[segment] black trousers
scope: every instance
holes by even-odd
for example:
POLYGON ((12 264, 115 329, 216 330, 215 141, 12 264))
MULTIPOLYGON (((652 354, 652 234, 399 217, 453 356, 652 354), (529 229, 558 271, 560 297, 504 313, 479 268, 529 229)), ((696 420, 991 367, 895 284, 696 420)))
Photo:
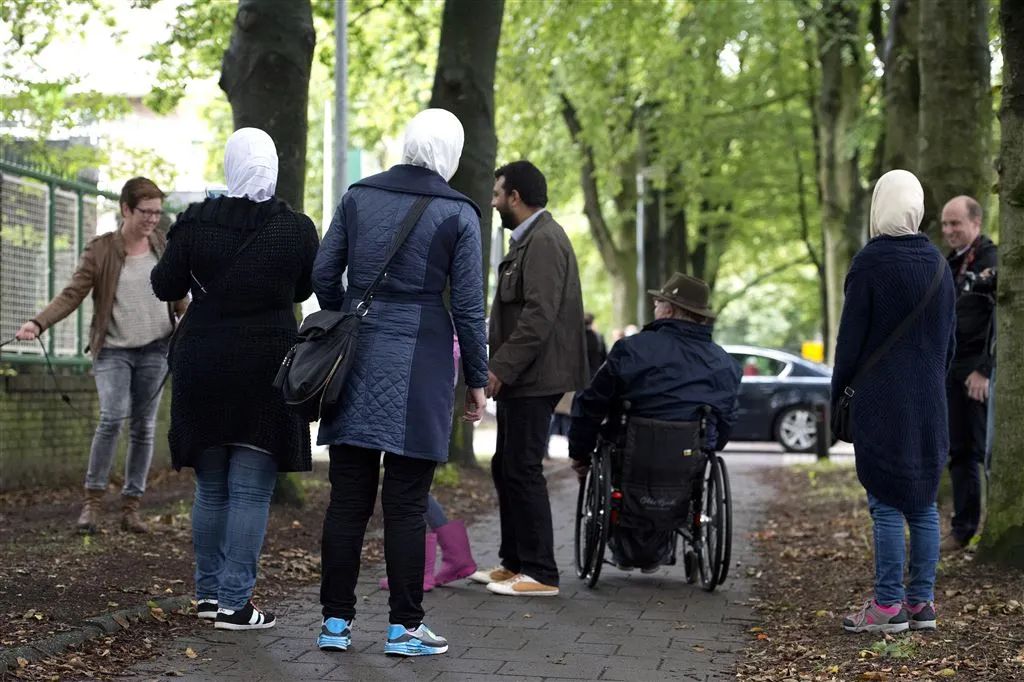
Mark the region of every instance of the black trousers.
MULTIPOLYGON (((380 451, 343 445, 330 447, 330 465, 331 499, 325 516, 322 539, 322 578, 320 596, 323 618, 337 617, 351 621, 355 617, 356 587, 366 526, 374 510, 378 487, 380 467, 380 451)), ((425 529, 424 515, 436 462, 387 453, 384 457, 384 475, 381 497, 384 520, 385 561, 390 591, 389 596, 390 622, 414 629, 423 621, 424 613, 422 609, 425 529)))
POLYGON ((948 465, 953 489, 954 513, 952 519, 952 535, 962 542, 967 542, 976 534, 980 523, 982 503, 981 466, 984 462, 987 432, 987 403, 975 401, 969 397, 965 386, 966 376, 959 373, 951 373, 947 383, 947 395, 949 415, 950 449, 948 465))
POLYGON ((551 417, 561 395, 542 397, 499 400, 497 404, 497 436, 496 451, 491 463, 492 476, 498 494, 501 531, 500 556, 503 567, 516 573, 523 573, 545 585, 558 586, 559 577, 554 555, 553 530, 550 503, 543 466, 551 417))

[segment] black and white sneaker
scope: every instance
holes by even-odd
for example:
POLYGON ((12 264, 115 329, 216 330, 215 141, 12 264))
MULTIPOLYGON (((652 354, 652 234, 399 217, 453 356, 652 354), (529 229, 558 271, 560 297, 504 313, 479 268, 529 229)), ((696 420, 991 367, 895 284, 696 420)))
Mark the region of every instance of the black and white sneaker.
POLYGON ((218 601, 215 599, 201 599, 197 601, 196 608, 197 617, 206 620, 216 620, 218 611, 218 601))
POLYGON ((277 622, 273 614, 262 612, 250 602, 244 608, 236 611, 221 608, 217 610, 215 628, 230 630, 251 630, 272 628, 277 622))

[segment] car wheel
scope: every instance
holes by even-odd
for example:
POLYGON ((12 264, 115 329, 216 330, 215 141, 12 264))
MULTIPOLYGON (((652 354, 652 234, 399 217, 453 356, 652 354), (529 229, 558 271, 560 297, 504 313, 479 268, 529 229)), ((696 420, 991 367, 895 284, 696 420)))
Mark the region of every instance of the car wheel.
POLYGON ((804 453, 814 452, 816 448, 817 432, 817 419, 815 414, 809 407, 801 405, 788 408, 781 413, 776 422, 775 436, 777 441, 787 452, 804 453))

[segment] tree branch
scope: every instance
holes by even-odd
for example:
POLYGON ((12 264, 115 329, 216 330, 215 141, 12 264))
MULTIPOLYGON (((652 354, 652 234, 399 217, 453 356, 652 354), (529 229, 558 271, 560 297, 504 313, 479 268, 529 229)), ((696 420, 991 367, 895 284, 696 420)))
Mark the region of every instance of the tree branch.
POLYGON ((738 290, 726 296, 722 302, 716 307, 716 314, 720 315, 727 306, 745 295, 752 289, 773 277, 784 272, 792 267, 810 262, 809 256, 802 256, 774 267, 764 272, 750 280, 738 290))
POLYGON ((389 0, 382 0, 378 4, 367 7, 356 15, 350 18, 347 22, 347 26, 351 28, 366 16, 375 11, 384 7, 388 4, 389 0))
POLYGON ((809 94, 807 90, 801 89, 747 105, 733 108, 725 111, 713 112, 706 115, 704 119, 714 119, 743 114, 764 109, 774 104, 785 102, 798 97, 804 97, 809 94))
POLYGON ((593 149, 581 139, 582 128, 577 112, 566 95, 564 93, 559 95, 562 105, 562 114, 573 142, 581 157, 581 186, 584 198, 584 209, 593 236, 606 267, 612 275, 617 275, 620 268, 620 255, 602 211, 599 191, 596 179, 596 166, 593 149))

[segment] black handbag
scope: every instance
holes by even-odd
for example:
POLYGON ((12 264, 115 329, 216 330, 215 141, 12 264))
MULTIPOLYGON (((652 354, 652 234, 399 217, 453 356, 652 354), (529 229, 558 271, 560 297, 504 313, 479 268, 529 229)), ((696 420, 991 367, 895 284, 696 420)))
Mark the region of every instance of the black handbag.
POLYGON ((833 397, 830 422, 833 437, 853 444, 854 440, 851 410, 851 401, 855 394, 855 387, 860 379, 887 353, 898 339, 905 333, 938 291, 944 274, 948 267, 946 260, 941 260, 928 290, 912 311, 889 336, 883 344, 863 363, 849 383, 838 397, 833 397))
POLYGON ((297 343, 286 353, 272 385, 280 391, 287 405, 311 422, 319 420, 325 411, 337 404, 354 360, 360 325, 368 311, 377 291, 387 278, 387 269, 401 246, 406 240, 432 199, 429 195, 418 197, 404 218, 381 268, 376 277, 351 312, 321 310, 307 316, 300 326, 297 343))

